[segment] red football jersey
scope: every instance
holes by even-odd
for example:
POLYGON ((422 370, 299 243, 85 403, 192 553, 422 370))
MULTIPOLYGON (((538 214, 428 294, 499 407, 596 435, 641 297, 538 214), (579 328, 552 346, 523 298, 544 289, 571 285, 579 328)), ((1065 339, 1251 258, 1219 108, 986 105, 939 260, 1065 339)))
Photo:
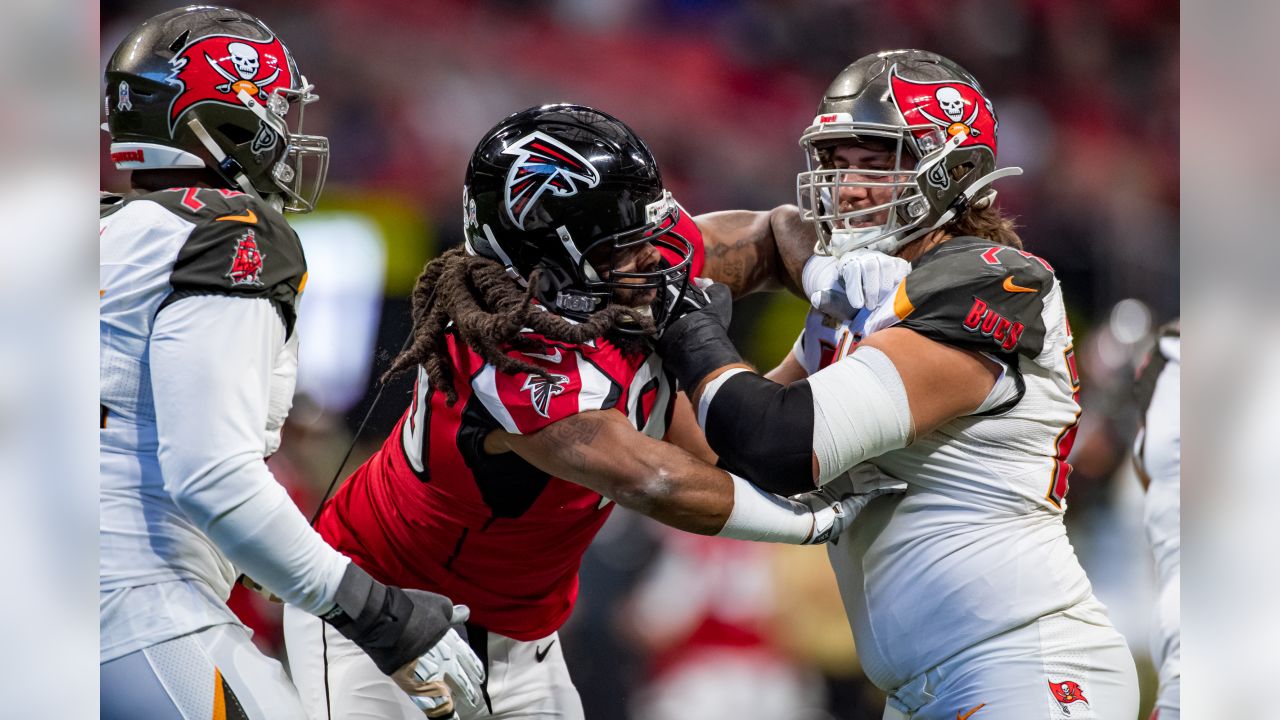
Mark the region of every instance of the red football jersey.
MULTIPOLYGON (((656 439, 664 437, 670 420, 674 383, 655 354, 626 354, 605 339, 578 345, 547 340, 542 352, 507 350, 508 354, 546 369, 552 381, 528 373, 502 374, 453 335, 447 337, 459 398, 452 408, 431 385, 424 369, 420 367, 411 404, 381 449, 356 470, 325 508, 316 527, 327 541, 382 582, 440 593, 470 607, 472 621, 491 631, 520 640, 537 640, 558 629, 569 617, 578 592, 578 569, 584 552, 611 512, 612 503, 593 491, 542 472, 516 454, 486 455, 482 441, 494 429, 528 435, 575 413, 604 409, 621 411, 635 428, 656 439)), ((679 229, 695 246, 694 275, 703 265, 702 240, 690 216, 682 213, 679 229)))

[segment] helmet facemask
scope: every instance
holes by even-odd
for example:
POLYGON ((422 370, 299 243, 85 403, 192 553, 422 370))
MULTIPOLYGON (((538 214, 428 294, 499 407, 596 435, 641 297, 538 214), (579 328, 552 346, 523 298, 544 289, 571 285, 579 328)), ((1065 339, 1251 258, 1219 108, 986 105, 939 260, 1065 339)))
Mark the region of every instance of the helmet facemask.
POLYGON ((865 248, 892 254, 918 236, 935 228, 933 224, 922 228, 929 218, 929 204, 924 195, 922 183, 930 169, 938 167, 942 159, 958 145, 958 141, 944 144, 942 133, 932 125, 895 126, 845 122, 816 125, 802 136, 801 145, 805 148, 808 170, 797 175, 797 200, 804 220, 814 223, 819 230, 815 253, 836 256, 858 249, 865 248), (846 144, 867 146, 888 151, 893 157, 892 168, 835 168, 832 156, 835 147, 846 144), (891 191, 888 199, 873 206, 841 211, 839 200, 842 190, 860 189, 881 195, 886 188, 891 191), (872 226, 864 223, 884 214, 883 222, 872 226))
POLYGON ((261 121, 259 132, 251 137, 230 137, 221 133, 216 138, 194 113, 186 121, 187 126, 214 159, 216 172, 248 193, 256 195, 281 210, 303 214, 313 210, 323 188, 328 168, 329 147, 327 137, 301 133, 305 106, 320 99, 311 91, 315 88, 302 77, 301 88, 276 87, 271 90, 265 106, 242 89, 235 97, 261 121), (245 166, 253 167, 254 157, 262 152, 261 145, 269 146, 278 142, 284 144, 284 150, 258 174, 251 178, 245 166), (293 128, 289 127, 289 111, 296 106, 297 110, 293 128))
MULTIPOLYGON (((642 225, 592 240, 581 253, 568 230, 562 227, 557 232, 573 264, 570 281, 555 289, 554 297, 548 297, 559 314, 576 319, 584 319, 592 313, 612 304, 630 305, 650 317, 660 330, 671 317, 673 308, 680 302, 688 287, 694 250, 692 242, 675 230, 680 218, 681 210, 668 191, 660 199, 645 206, 646 217, 642 225), (646 244, 677 258, 673 265, 664 257, 651 269, 615 270, 632 255, 641 250, 646 244), (636 306, 631 300, 648 291, 655 291, 655 297, 649 302, 636 306)), ((622 326, 623 332, 641 332, 643 328, 622 326)))

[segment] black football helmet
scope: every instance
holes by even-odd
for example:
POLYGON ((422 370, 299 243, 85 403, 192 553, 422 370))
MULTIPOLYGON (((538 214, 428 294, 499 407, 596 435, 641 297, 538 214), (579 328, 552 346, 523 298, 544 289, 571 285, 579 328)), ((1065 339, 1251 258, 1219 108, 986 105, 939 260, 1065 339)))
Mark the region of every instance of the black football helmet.
POLYGON ((980 207, 993 201, 996 191, 988 186, 998 178, 1022 173, 1020 168, 996 169, 998 120, 989 98, 972 75, 945 57, 922 50, 891 50, 864 56, 841 71, 825 92, 813 122, 803 133, 799 143, 805 150, 809 168, 797 176, 797 195, 804 219, 814 222, 820 232, 816 252, 836 255, 866 246, 890 254, 931 230, 941 227, 971 206, 980 207), (837 170, 829 160, 834 144, 871 142, 897 150, 894 169, 837 170), (892 188, 891 200, 878 206, 841 212, 838 203, 841 188, 892 188), (889 209, 887 222, 873 227, 854 227, 858 223, 889 209))
POLYGON ((303 106, 317 99, 288 50, 267 26, 253 16, 239 10, 209 6, 188 6, 159 14, 143 22, 124 39, 109 60, 105 73, 106 130, 111 134, 111 157, 118 169, 211 168, 232 188, 261 197, 279 208, 298 213, 312 210, 323 186, 328 164, 328 141, 325 137, 301 134, 303 106), (290 114, 295 116, 292 130, 289 125, 290 114))
POLYGON ((658 291, 651 307, 655 324, 661 327, 688 287, 694 248, 691 241, 674 231, 682 210, 663 186, 657 163, 645 143, 625 124, 604 112, 580 105, 558 104, 532 107, 507 117, 483 137, 471 158, 464 183, 464 228, 467 252, 502 262, 511 276, 526 287, 538 269, 535 297, 547 308, 565 317, 581 320, 609 305, 617 290, 658 291), (663 253, 664 261, 652 271, 613 271, 619 251, 649 242, 663 253))

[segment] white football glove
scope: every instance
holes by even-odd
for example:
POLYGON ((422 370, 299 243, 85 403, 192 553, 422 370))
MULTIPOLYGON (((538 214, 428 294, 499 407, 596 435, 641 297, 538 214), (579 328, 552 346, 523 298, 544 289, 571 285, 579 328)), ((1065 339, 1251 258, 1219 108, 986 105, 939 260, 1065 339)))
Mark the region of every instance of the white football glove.
MULTIPOLYGON (((474 709, 483 706, 481 687, 486 677, 485 667, 470 645, 451 627, 442 638, 428 652, 392 675, 398 686, 408 694, 416 706, 423 710, 426 716, 432 718, 455 718, 455 704, 474 709)), ((452 618, 455 624, 464 623, 469 617, 469 607, 455 604, 452 618)))
POLYGON ((841 320, 851 320, 860 309, 874 310, 890 298, 900 282, 911 270, 910 262, 866 248, 846 253, 838 257, 814 255, 807 261, 802 273, 802 286, 814 308, 831 317, 841 320))
POLYGON ((838 541, 838 539, 870 501, 882 495, 904 493, 907 488, 906 483, 888 478, 872 466, 864 464, 856 467, 817 490, 797 495, 791 499, 808 507, 813 514, 814 526, 807 544, 818 544, 838 541))

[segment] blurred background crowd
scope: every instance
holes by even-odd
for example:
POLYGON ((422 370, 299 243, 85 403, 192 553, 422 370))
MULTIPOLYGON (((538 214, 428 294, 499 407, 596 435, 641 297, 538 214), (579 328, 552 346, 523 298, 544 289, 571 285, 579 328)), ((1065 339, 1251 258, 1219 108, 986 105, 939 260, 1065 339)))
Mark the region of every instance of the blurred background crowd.
MULTIPOLYGON (((374 381, 410 330, 408 293, 426 261, 461 241, 461 183, 470 152, 485 131, 507 114, 546 101, 592 104, 626 121, 652 146, 669 188, 693 214, 731 208, 763 209, 794 201, 794 178, 805 163, 797 142, 832 77, 852 60, 876 49, 914 47, 940 52, 979 77, 1000 119, 1000 164, 1021 166, 1026 174, 1001 184, 999 201, 1016 219, 1027 249, 1049 260, 1061 279, 1077 344, 1085 410, 1074 452, 1067 524, 1078 554, 1138 660, 1147 708, 1155 678, 1146 659, 1152 572, 1141 529, 1141 491, 1127 461, 1137 418, 1130 396, 1133 373, 1157 325, 1179 314, 1178 7, 1168 0, 894 0, 812 0, 799 4, 780 0, 267 0, 238 6, 259 16, 281 36, 323 100, 307 109, 305 131, 328 136, 333 150, 328 185, 318 211, 297 221, 311 269, 300 329, 303 345, 299 394, 273 469, 308 515, 314 510, 377 390, 374 381)), ((862 677, 824 550, 726 542, 682 534, 618 509, 585 559, 579 605, 562 635, 570 668, 590 718, 732 718, 879 719, 884 699, 862 677)), ((749 298, 737 305, 733 332, 749 360, 769 369, 788 352, 802 324, 803 302, 777 293, 749 298)), ((175 3, 105 0, 101 4, 101 66, 130 27, 175 3)), ((347 465, 347 472, 381 443, 404 409, 408 380, 388 385, 347 465)), ((245 594, 235 604, 266 650, 281 654, 278 608, 245 594)), ((101 188, 123 191, 128 179, 108 163, 102 136, 101 188)))

